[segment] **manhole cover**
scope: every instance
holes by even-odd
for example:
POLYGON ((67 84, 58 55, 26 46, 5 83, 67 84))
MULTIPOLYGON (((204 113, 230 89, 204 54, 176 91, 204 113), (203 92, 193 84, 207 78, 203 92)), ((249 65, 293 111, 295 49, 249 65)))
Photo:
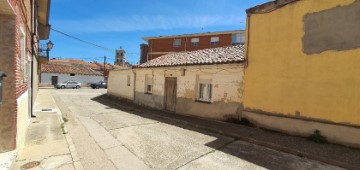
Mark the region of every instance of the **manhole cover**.
POLYGON ((20 169, 25 170, 26 169, 30 169, 35 167, 41 164, 40 163, 39 161, 33 161, 28 163, 27 163, 21 166, 20 169))
POLYGON ((43 109, 40 111, 52 111, 52 109, 43 109))

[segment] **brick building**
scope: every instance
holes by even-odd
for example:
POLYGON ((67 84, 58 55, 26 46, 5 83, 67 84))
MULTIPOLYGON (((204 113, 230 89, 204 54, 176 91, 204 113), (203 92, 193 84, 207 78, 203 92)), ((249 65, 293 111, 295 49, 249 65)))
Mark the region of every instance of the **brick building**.
POLYGON ((43 59, 38 55, 39 47, 39 40, 46 40, 49 36, 50 26, 48 22, 49 18, 50 0, 0 0, 0 72, 3 72, 8 76, 3 78, 0 88, 2 98, 0 104, 0 153, 19 149, 23 146, 26 130, 32 115, 32 106, 37 94, 39 75, 39 61, 43 59))
POLYGON ((241 30, 236 30, 232 31, 212 32, 203 33, 189 34, 168 36, 146 37, 141 38, 149 43, 147 44, 141 44, 140 47, 141 54, 140 63, 143 63, 156 58, 163 55, 176 52, 192 51, 204 49, 215 48, 240 44, 244 44, 245 40, 245 31, 241 30))

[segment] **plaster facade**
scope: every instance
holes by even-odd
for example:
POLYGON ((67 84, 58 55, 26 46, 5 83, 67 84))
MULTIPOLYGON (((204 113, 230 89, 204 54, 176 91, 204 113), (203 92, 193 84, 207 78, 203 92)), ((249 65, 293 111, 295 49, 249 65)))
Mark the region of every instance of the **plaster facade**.
MULTIPOLYGON (((166 110, 165 105, 165 82, 167 77, 176 77, 176 82, 177 86, 176 90, 176 95, 175 110, 169 112, 174 112, 180 114, 190 115, 213 119, 224 120, 231 118, 239 118, 243 107, 242 106, 243 99, 242 95, 243 91, 243 84, 244 68, 243 64, 224 64, 220 65, 206 65, 186 66, 170 67, 148 68, 139 68, 133 69, 135 78, 135 95, 133 100, 137 104, 161 110, 166 110), (211 101, 207 102, 201 101, 198 99, 199 87, 198 82, 204 80, 210 82, 212 85, 211 101), (151 94, 148 91, 146 85, 148 81, 147 77, 151 77, 152 90, 151 94)), ((128 95, 134 92, 132 88, 121 88, 124 86, 125 76, 130 74, 131 70, 126 70, 124 71, 111 71, 109 85, 108 94, 131 99, 128 95), (118 88, 114 90, 115 84, 118 88), (118 84, 114 82, 118 80, 118 84)))
POLYGON ((110 73, 108 81, 108 95, 117 97, 122 98, 133 101, 134 99, 134 78, 135 74, 134 74, 133 70, 129 69, 127 70, 122 70, 110 71, 110 73))
MULTIPOLYGON (((309 134, 319 127, 311 126, 311 130, 304 127, 308 124, 300 126, 293 126, 293 120, 310 120, 314 123, 318 122, 325 127, 330 124, 338 124, 337 128, 332 130, 321 128, 330 141, 338 142, 343 139, 354 139, 354 134, 358 140, 360 135, 356 133, 343 133, 342 125, 359 130, 360 120, 360 91, 358 87, 360 83, 360 77, 356 76, 360 74, 360 48, 356 44, 348 45, 352 42, 359 41, 360 29, 360 22, 347 23, 346 29, 339 29, 339 22, 351 20, 355 18, 346 18, 346 16, 357 15, 354 11, 358 10, 359 0, 308 0, 292 1, 285 5, 266 10, 266 6, 261 6, 257 8, 264 11, 257 12, 253 9, 248 10, 246 45, 247 49, 246 53, 248 65, 245 72, 244 103, 245 110, 251 113, 264 113, 268 115, 288 117, 287 121, 273 121, 271 124, 265 116, 252 117, 252 120, 257 122, 261 126, 300 135, 309 134), (343 47, 334 48, 334 45, 346 41, 343 47), (319 45, 310 47, 309 42, 315 42, 319 45), (309 37, 313 32, 317 32, 315 36, 309 37), (327 43, 320 43, 327 38, 327 43), (332 17, 331 22, 326 18, 332 17), (325 19, 320 21, 321 16, 325 19), (340 10, 344 8, 350 10, 340 10)), ((353 143, 345 140, 344 144, 353 143)), ((276 2, 270 2, 267 4, 276 4, 276 2)))

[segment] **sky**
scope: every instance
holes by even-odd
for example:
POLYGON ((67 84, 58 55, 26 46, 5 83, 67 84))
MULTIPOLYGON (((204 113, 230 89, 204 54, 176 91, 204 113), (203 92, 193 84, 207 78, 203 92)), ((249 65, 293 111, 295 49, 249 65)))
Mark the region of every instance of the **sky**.
MULTIPOLYGON (((99 48, 68 37, 55 31, 51 31, 49 40, 53 42, 54 46, 50 53, 50 58, 67 59, 71 58, 89 61, 95 61, 102 62, 105 55, 109 63, 113 63, 115 58, 115 49, 123 48, 126 52, 126 60, 130 63, 134 64, 139 62, 140 54, 140 43, 147 43, 141 37, 175 35, 208 32, 236 30, 240 30, 245 29, 246 21, 246 9, 269 1, 271 0, 100 0, 52 0, 50 12, 50 24, 52 28, 87 42, 93 43, 108 49, 99 48)), ((47 40, 40 43, 45 44, 47 40)))

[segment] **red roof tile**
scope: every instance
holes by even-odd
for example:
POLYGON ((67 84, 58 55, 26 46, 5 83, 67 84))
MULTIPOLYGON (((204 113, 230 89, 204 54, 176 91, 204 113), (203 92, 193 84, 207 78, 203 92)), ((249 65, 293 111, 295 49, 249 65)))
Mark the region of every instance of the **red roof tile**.
POLYGON ((138 66, 136 66, 137 68, 152 67, 176 66, 193 65, 203 65, 220 64, 235 63, 239 63, 245 60, 244 55, 244 45, 238 45, 234 46, 223 47, 208 49, 186 52, 182 52, 167 54, 155 59, 149 61, 138 66))
POLYGON ((55 64, 49 63, 51 64, 45 64, 41 65, 41 72, 44 73, 55 73, 72 74, 90 75, 102 75, 102 73, 95 71, 87 67, 83 66, 75 66, 59 64, 55 64))

